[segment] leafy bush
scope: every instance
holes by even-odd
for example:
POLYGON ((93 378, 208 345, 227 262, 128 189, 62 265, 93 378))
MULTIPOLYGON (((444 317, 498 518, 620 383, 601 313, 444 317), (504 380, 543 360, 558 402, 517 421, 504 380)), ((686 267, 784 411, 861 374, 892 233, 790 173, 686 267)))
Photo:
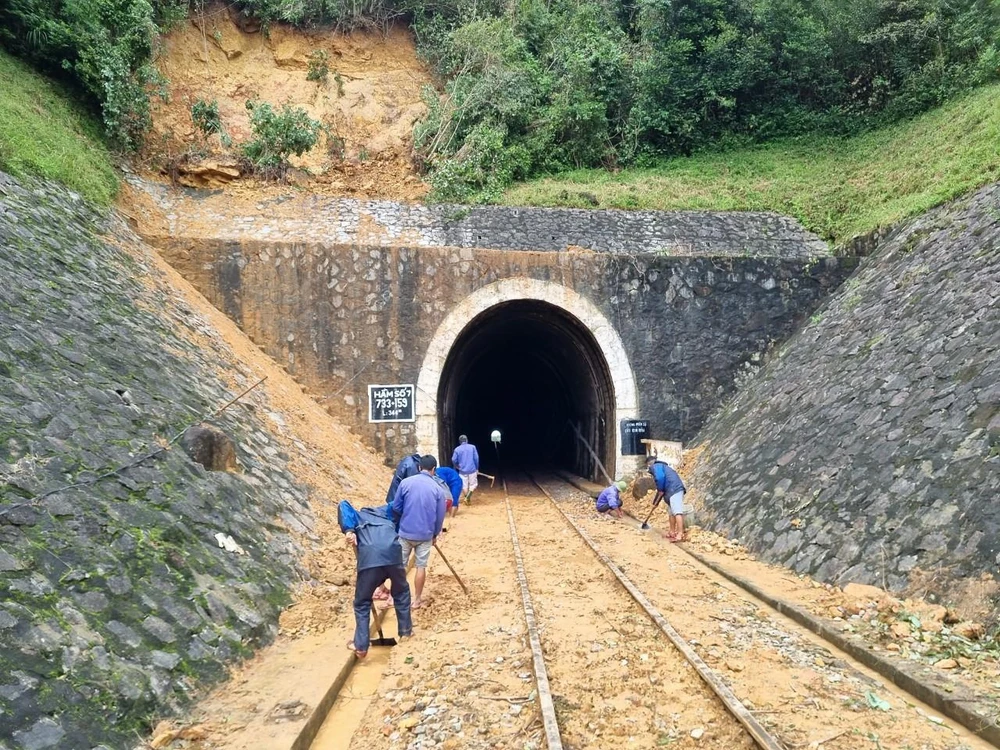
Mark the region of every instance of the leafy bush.
POLYGON ((441 201, 470 201, 489 202, 498 200, 507 186, 516 179, 526 177, 531 164, 530 155, 524 146, 506 144, 506 133, 502 128, 479 124, 474 127, 466 139, 462 150, 452 158, 444 160, 431 174, 432 198, 441 201))
POLYGON ((0 44, 55 77, 65 79, 85 92, 99 104, 106 131, 117 144, 127 150, 138 148, 150 122, 147 88, 158 80, 150 63, 154 42, 160 23, 167 24, 176 20, 178 6, 187 6, 174 0, 67 0, 55 3, 44 0, 19 0, 11 3, 0 3, 0 44))
POLYGON ((328 53, 322 49, 314 49, 310 55, 308 61, 308 65, 307 80, 311 81, 322 82, 326 80, 329 73, 328 61, 329 57, 328 53))
POLYGON ((322 128, 321 123, 310 118, 305 110, 285 104, 280 111, 276 111, 266 102, 247 101, 246 106, 249 111, 253 136, 250 140, 242 144, 240 148, 247 167, 253 171, 266 176, 273 177, 282 175, 288 167, 288 157, 292 155, 300 156, 315 146, 322 128))
POLYGON ((205 137, 215 134, 221 134, 223 129, 217 100, 208 101, 201 99, 197 99, 191 106, 191 116, 194 124, 205 137))
POLYGON ((325 26, 332 25, 342 29, 371 28, 385 28, 404 13, 393 0, 243 0, 240 4, 249 13, 266 22, 278 21, 303 26, 320 25, 325 26))
MULTIPOLYGON (((847 134, 915 115, 973 87, 1000 78, 1000 0, 566 0, 240 0, 240 12, 268 22, 379 29, 404 16, 410 20, 421 51, 443 81, 444 97, 418 132, 419 158, 434 171, 455 158, 466 165, 449 169, 449 194, 468 176, 470 193, 483 195, 483 185, 468 164, 501 164, 498 147, 518 166, 503 173, 536 173, 586 166, 632 164, 724 145, 755 142, 806 132, 847 134)), ((149 124, 148 93, 158 83, 150 62, 157 32, 179 20, 189 0, 0 0, 0 44, 51 74, 67 78, 99 105, 107 131, 121 147, 136 148, 149 124)), ((308 80, 324 81, 330 71, 325 54, 318 50, 310 58, 308 80)))

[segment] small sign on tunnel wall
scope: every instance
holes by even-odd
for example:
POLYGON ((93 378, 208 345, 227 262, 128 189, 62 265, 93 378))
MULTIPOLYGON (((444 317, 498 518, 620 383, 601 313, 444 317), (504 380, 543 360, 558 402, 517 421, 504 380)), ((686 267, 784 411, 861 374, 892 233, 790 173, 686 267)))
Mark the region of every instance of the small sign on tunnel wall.
POLYGON ((640 440, 649 439, 649 420, 633 420, 625 419, 620 422, 621 428, 621 455, 644 455, 646 451, 644 446, 640 440))
POLYGON ((383 385, 376 385, 370 384, 368 388, 369 400, 369 422, 373 423, 382 422, 415 422, 414 400, 415 396, 415 386, 411 384, 383 385))

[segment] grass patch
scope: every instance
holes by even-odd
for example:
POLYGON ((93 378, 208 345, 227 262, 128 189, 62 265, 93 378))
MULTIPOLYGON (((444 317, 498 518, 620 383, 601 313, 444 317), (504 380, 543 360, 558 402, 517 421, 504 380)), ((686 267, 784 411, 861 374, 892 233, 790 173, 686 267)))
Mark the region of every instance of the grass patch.
POLYGON ((739 150, 701 154, 668 160, 653 168, 623 170, 615 174, 602 170, 581 170, 515 185, 502 198, 504 204, 593 207, 595 199, 602 208, 653 209, 768 210, 794 216, 810 229, 835 244, 912 216, 1000 177, 1000 84, 980 89, 910 121, 850 138, 807 136, 739 150))
POLYGON ((118 190, 118 177, 98 121, 58 85, 40 75, 0 49, 0 169, 18 177, 33 175, 60 182, 94 203, 105 206, 112 202, 118 190))

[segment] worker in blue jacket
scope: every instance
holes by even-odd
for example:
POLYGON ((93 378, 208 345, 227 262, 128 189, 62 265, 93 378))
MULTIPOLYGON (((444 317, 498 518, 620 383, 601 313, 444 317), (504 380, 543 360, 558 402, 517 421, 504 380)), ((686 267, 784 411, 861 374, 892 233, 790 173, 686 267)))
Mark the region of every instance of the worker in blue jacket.
POLYGON ((447 487, 450 494, 450 499, 448 503, 448 509, 452 518, 457 514, 460 498, 463 488, 463 484, 460 474, 452 467, 441 466, 436 469, 435 475, 438 479, 442 480, 447 487))
MULTIPOLYGON (((391 506, 401 482, 405 479, 420 473, 420 453, 415 453, 405 457, 398 463, 386 495, 386 504, 391 506)), ((380 602, 380 607, 392 606, 392 601, 390 593, 384 585, 379 585, 374 594, 375 601, 380 602)))
POLYGON ((664 535, 670 542, 687 541, 684 526, 684 497, 686 488, 678 473, 664 461, 658 459, 654 456, 649 456, 647 460, 647 469, 654 479, 659 497, 667 499, 670 516, 669 527, 669 532, 664 535))
POLYGON ((391 582, 392 597, 397 619, 398 635, 402 639, 412 635, 410 588, 406 578, 406 569, 402 562, 402 551, 390 506, 356 509, 345 499, 338 506, 338 522, 350 545, 355 548, 357 559, 357 577, 353 604, 356 623, 354 638, 348 645, 359 659, 366 657, 370 642, 370 619, 374 591, 387 579, 391 582))

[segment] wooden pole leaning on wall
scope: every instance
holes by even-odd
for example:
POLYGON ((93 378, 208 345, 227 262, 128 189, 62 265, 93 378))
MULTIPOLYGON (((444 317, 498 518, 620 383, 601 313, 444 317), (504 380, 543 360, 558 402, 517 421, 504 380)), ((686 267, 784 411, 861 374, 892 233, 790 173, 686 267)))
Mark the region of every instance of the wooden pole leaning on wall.
POLYGON ((614 479, 609 474, 596 453, 582 434, 579 428, 571 421, 569 421, 570 426, 572 427, 577 437, 587 449, 601 471, 607 479, 609 483, 614 483, 614 479))

